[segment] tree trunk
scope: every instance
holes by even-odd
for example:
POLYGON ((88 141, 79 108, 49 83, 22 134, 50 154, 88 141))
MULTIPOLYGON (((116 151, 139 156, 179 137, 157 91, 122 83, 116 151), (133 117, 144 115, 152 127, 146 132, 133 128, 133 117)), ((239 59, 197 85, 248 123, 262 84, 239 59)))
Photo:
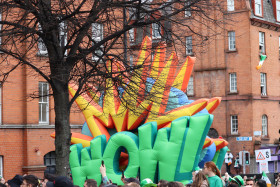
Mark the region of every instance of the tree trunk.
POLYGON ((69 163, 70 143, 71 137, 70 126, 69 117, 70 113, 69 104, 69 96, 67 79, 67 77, 65 81, 52 80, 54 88, 53 87, 53 92, 55 111, 55 131, 56 135, 55 140, 55 144, 56 150, 55 148, 56 156, 56 174, 59 176, 67 176, 69 173, 69 163))

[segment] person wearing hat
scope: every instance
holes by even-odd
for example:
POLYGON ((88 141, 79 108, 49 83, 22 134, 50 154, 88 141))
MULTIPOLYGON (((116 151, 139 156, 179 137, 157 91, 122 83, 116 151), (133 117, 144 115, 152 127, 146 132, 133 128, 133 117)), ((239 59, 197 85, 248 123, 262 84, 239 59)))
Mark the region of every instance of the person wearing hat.
POLYGON ((20 187, 20 185, 21 185, 23 181, 23 177, 21 175, 17 175, 12 179, 7 181, 8 185, 8 187, 20 187))
POLYGON ((239 175, 234 176, 236 177, 230 178, 232 177, 229 178, 230 184, 233 183, 238 184, 239 187, 243 186, 244 185, 244 181, 242 177, 239 175))
POLYGON ((53 182, 47 182, 46 185, 48 187, 74 187, 74 186, 71 180, 68 178, 64 176, 58 176, 58 178, 57 176, 53 182))
POLYGON ((231 152, 230 154, 230 150, 228 150, 225 156, 225 160, 226 168, 227 173, 231 175, 231 171, 230 170, 232 163, 233 156, 231 152))
POLYGON ((156 187, 157 185, 158 184, 154 184, 152 180, 148 178, 144 179, 143 179, 140 184, 140 187, 156 187))

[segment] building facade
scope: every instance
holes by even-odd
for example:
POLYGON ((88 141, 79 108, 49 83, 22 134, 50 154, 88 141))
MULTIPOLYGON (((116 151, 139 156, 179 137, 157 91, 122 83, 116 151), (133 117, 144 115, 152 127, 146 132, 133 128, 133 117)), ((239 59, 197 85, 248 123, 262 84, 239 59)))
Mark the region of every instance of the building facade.
MULTIPOLYGON (((223 97, 220 105, 214 113, 214 121, 211 130, 215 132, 216 136, 221 136, 229 142, 229 147, 234 156, 239 152, 245 150, 250 152, 251 156, 251 162, 250 166, 246 166, 246 172, 258 173, 258 164, 255 164, 254 150, 267 148, 271 149, 272 159, 269 163, 269 172, 280 172, 279 149, 280 109, 280 62, 279 58, 280 54, 280 1, 274 0, 226 0, 227 11, 224 12, 223 17, 228 21, 223 28, 215 28, 217 33, 222 33, 202 48, 198 49, 193 45, 193 52, 197 59, 193 73, 193 82, 189 83, 190 89, 189 98, 194 99, 217 96, 223 97), (256 68, 260 60, 260 55, 267 55, 262 67, 258 71, 256 68)), ((185 42, 188 43, 187 37, 185 42)), ((189 53, 187 49, 185 53, 189 53)))

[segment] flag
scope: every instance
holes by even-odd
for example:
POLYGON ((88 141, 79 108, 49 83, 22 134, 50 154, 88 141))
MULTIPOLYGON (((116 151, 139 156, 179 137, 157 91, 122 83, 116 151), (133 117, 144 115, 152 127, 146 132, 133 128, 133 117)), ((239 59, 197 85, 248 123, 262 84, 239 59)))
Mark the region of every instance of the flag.
POLYGON ((267 56, 265 55, 260 55, 260 60, 259 65, 255 68, 258 70, 262 67, 263 63, 267 56))
POLYGON ((262 178, 261 179, 266 181, 267 185, 267 187, 271 187, 271 182, 264 171, 262 173, 262 178))

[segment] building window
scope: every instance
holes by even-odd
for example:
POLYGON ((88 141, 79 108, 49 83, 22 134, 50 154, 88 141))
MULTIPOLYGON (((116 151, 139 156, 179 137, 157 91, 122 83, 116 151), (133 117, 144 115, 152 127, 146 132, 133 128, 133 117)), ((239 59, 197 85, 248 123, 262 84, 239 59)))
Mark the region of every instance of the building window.
POLYGON ((186 5, 185 16, 186 17, 190 17, 191 15, 191 10, 190 12, 191 8, 190 1, 187 1, 185 5, 186 5))
POLYGON ((45 172, 48 173, 55 174, 56 172, 56 163, 55 165, 56 158, 55 151, 54 151, 47 153, 44 157, 44 164, 46 167, 46 168, 45 172))
POLYGON ((234 11, 234 0, 227 0, 227 11, 234 11))
MULTIPOLYGON (((2 13, 0 9, 0 21, 2 21, 2 13)), ((2 43, 2 37, 0 37, 0 46, 2 43)), ((2 24, 0 24, 0 30, 2 30, 2 24)))
POLYGON ((280 21, 280 1, 276 1, 276 19, 279 23, 280 21))
POLYGON ((191 76, 188 83, 187 90, 187 95, 189 96, 193 96, 194 94, 194 85, 193 76, 191 76))
MULTIPOLYGON (((0 124, 2 124, 2 86, 0 83, 0 124)), ((1 176, 1 175, 0 174, 0 176, 1 176)))
POLYGON ((157 39, 161 38, 161 28, 159 24, 157 23, 152 23, 152 37, 153 39, 157 39))
MULTIPOLYGON (((61 47, 65 47, 67 44, 67 26, 65 22, 64 21, 60 23, 59 26, 59 33, 60 45, 61 47)), ((66 52, 65 50, 65 54, 66 56, 66 52)))
POLYGON ((263 32, 259 32, 259 49, 262 54, 265 54, 265 33, 263 32))
POLYGON ((267 94, 267 90, 266 92, 267 87, 266 82, 266 73, 262 73, 260 74, 261 82, 261 94, 262 96, 266 96, 267 94))
POLYGON ((238 116, 236 115, 232 115, 231 118, 231 134, 238 134, 238 116))
MULTIPOLYGON (((94 44, 100 42, 103 38, 103 25, 99 23, 93 23, 92 26, 92 35, 93 45, 96 45, 94 44)), ((102 59, 103 51, 103 47, 102 46, 98 48, 100 49, 96 49, 94 53, 93 52, 93 56, 92 59, 96 61, 98 61, 101 57, 102 59)))
MULTIPOLYGON (((44 42, 42 38, 39 37, 38 42, 38 55, 44 55, 48 54, 48 52, 44 42)), ((42 32, 42 28, 40 24, 38 26, 38 31, 41 32, 42 32)))
POLYGON ((135 42, 135 32, 134 34, 135 30, 134 28, 133 28, 129 30, 129 38, 130 42, 135 42))
POLYGON ((279 38, 279 59, 280 57, 280 36, 279 38))
POLYGON ((193 47, 192 40, 192 36, 188 36, 187 38, 186 36, 186 55, 190 55, 193 54, 193 47))
POLYGON ((130 61, 129 59, 130 63, 131 68, 133 65, 133 55, 130 55, 130 61))
POLYGON ((236 50, 235 39, 235 32, 234 31, 230 31, 229 33, 228 31, 228 42, 229 50, 232 51, 236 50))
POLYGON ((2 178, 3 174, 3 156, 0 156, 0 175, 2 178))
POLYGON ((260 16, 262 16, 262 2, 261 1, 263 0, 255 0, 255 15, 260 16))
POLYGON ((49 95, 49 87, 48 83, 44 82, 39 82, 39 123, 49 123, 49 95))
POLYGON ((232 73, 228 74, 230 75, 230 92, 232 92, 236 93, 237 91, 237 78, 236 73, 232 73))
POLYGON ((266 115, 262 115, 262 136, 267 136, 268 135, 267 130, 268 125, 267 120, 268 122, 267 117, 266 115))

